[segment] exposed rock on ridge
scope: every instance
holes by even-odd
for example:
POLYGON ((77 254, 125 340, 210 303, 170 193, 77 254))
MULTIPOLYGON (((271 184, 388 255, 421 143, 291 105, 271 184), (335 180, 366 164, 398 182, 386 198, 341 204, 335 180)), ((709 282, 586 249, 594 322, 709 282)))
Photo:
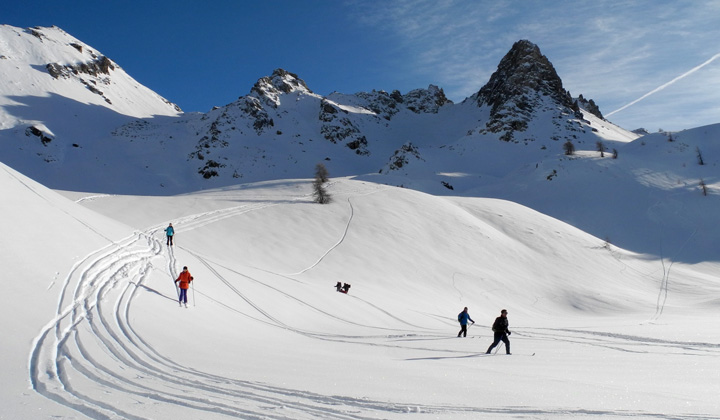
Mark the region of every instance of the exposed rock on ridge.
POLYGON ((490 119, 486 124, 487 130, 494 133, 505 132, 500 138, 507 141, 514 140, 514 133, 525 131, 537 108, 543 105, 542 97, 548 97, 558 106, 560 112, 574 113, 572 97, 563 87, 561 80, 550 61, 540 51, 538 46, 527 40, 517 41, 499 63, 497 71, 493 73, 488 83, 475 95, 468 99, 476 101, 479 107, 490 106, 490 119))
POLYGON ((280 98, 281 94, 288 94, 292 92, 299 91, 305 93, 312 94, 312 91, 307 87, 306 83, 295 74, 282 69, 275 69, 271 76, 261 78, 256 83, 251 90, 250 95, 262 100, 267 104, 275 108, 280 105, 280 98))

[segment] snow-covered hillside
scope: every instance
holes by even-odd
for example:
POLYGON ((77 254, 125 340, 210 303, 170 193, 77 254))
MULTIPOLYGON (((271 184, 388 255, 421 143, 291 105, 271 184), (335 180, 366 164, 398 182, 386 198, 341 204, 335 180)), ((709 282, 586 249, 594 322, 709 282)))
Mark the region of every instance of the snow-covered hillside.
POLYGON ((174 197, 65 194, 74 203, 3 166, 0 186, 11 195, 2 205, 6 225, 0 262, 6 268, 8 301, 0 307, 4 339, 1 398, 4 418, 176 419, 267 418, 271 419, 462 418, 716 418, 719 414, 716 373, 720 365, 720 334, 715 326, 720 309, 717 263, 671 264, 615 248, 568 225, 511 202, 491 199, 435 197, 421 192, 338 178, 328 185, 335 201, 328 205, 312 204, 308 180, 267 182, 174 197), (501 308, 510 310, 512 356, 483 354, 493 338, 489 326, 501 308), (185 264, 195 278, 189 308, 179 307, 173 280, 185 264), (466 305, 474 321, 467 338, 457 338, 456 314, 466 305), (163 229, 171 221, 177 230, 174 247, 166 247, 163 229), (336 280, 352 284, 348 296, 333 290, 336 280))
POLYGON ((0 24, 0 140, 1 144, 0 155, 3 162, 46 183, 52 179, 57 184, 79 182, 87 177, 86 168, 99 169, 107 165, 108 155, 90 152, 99 148, 113 153, 112 145, 100 145, 115 128, 139 118, 150 118, 176 116, 182 112, 179 108, 133 79, 116 63, 98 51, 56 27, 18 28, 0 24))

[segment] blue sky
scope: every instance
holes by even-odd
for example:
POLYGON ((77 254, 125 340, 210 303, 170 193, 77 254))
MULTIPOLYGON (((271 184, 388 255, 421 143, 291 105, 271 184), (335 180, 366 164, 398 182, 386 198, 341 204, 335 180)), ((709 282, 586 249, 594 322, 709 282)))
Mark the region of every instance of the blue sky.
POLYGON ((627 129, 680 130, 720 122, 720 1, 662 0, 529 1, 413 0, 285 0, 263 1, 226 0, 202 1, 176 0, 34 1, 4 1, 0 23, 21 27, 56 25, 114 60, 137 80, 187 111, 206 111, 246 95, 257 80, 280 67, 297 74, 318 94, 398 89, 403 93, 432 84, 442 87, 448 97, 458 102, 482 88, 514 42, 525 38, 535 43, 554 65, 568 91, 594 99, 607 119, 627 129))

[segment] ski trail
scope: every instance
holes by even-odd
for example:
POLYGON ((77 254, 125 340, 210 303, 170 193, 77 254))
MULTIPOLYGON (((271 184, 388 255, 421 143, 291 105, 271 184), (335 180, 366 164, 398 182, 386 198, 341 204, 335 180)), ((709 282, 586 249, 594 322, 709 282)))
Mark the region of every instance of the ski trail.
POLYGON ((341 236, 337 243, 332 246, 322 255, 318 259, 318 260, 306 268, 300 271, 295 273, 287 274, 287 276, 295 276, 300 275, 310 270, 318 265, 326 256, 340 245, 345 240, 353 218, 354 216, 354 209, 351 202, 350 197, 347 200, 349 205, 350 211, 349 219, 341 236))
MULTIPOLYGON (((192 255, 202 264, 207 267, 214 276, 216 278, 225 284, 232 292, 238 296, 273 324, 300 334, 316 337, 325 337, 329 335, 317 332, 313 332, 297 329, 279 321, 270 315, 243 293, 221 274, 215 269, 214 265, 222 268, 245 279, 268 288, 271 292, 279 294, 286 298, 323 315, 348 324, 375 329, 395 331, 405 331, 405 329, 390 328, 367 325, 358 323, 345 318, 338 314, 328 312, 298 298, 291 294, 286 292, 279 288, 266 283, 246 274, 238 272, 222 265, 216 263, 212 263, 207 259, 189 250, 184 250, 192 255)), ((391 318, 399 321, 407 325, 417 328, 422 328, 397 317, 373 304, 356 297, 350 296, 359 300, 381 312, 391 318)))
MULTIPOLYGON (((334 250, 343 243, 346 237, 353 219, 354 215, 354 208, 351 201, 352 195, 347 200, 350 210, 348 221, 342 234, 337 243, 332 246, 312 264, 306 268, 298 272, 284 275, 291 276, 295 276, 300 275, 314 268, 318 265, 334 250)), ((358 196, 364 196, 374 194, 387 189, 387 187, 380 187, 375 190, 366 193, 361 195, 355 195, 358 196)))
POLYGON ((651 318, 651 322, 657 321, 662 315, 668 296, 670 271, 674 263, 675 259, 691 240, 697 232, 696 228, 679 249, 676 253, 675 258, 670 258, 670 264, 665 268, 665 260, 661 253, 660 259, 662 267, 663 273, 656 303, 656 309, 655 313, 651 318))
POLYGON ((514 335, 527 338, 565 342, 597 347, 602 347, 618 351, 636 353, 683 354, 720 356, 720 344, 715 343, 691 341, 669 340, 630 335, 611 332, 594 331, 568 328, 520 328, 516 327, 513 331, 514 335))
MULTIPOLYGON (((286 414, 279 416, 269 415, 259 406, 263 404, 282 405, 300 413, 306 418, 330 416, 338 418, 361 419, 365 416, 348 415, 315 402, 320 396, 302 394, 305 401, 287 404, 286 395, 297 395, 299 391, 257 387, 230 379, 205 375, 175 365, 139 344, 126 328, 130 302, 135 293, 130 291, 143 283, 148 270, 152 269, 151 260, 158 255, 161 246, 156 241, 142 250, 123 250, 110 254, 88 259, 85 267, 68 280, 78 282, 76 297, 71 308, 65 310, 39 335, 31 357, 31 382, 35 390, 50 399, 74 409, 92 418, 107 419, 123 418, 132 419, 150 418, 145 415, 132 412, 130 407, 119 408, 104 401, 103 394, 119 392, 163 404, 180 416, 188 409, 198 412, 197 417, 208 418, 287 418, 286 414), (235 390, 217 389, 217 382, 233 385, 235 390), (104 302, 111 297, 116 297, 116 302, 109 309, 104 302), (225 403, 217 402, 217 398, 229 400, 225 403), (249 403, 255 408, 245 408, 249 403), (192 396, 199 391, 200 397, 192 396)), ((135 241, 137 246, 144 241, 135 241)))

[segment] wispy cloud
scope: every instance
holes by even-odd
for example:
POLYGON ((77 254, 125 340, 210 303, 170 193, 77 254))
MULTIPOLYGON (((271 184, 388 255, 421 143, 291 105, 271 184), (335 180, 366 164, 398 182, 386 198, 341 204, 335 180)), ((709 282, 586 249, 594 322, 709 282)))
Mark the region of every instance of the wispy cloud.
MULTIPOLYGON (((697 71, 715 62, 716 56, 708 60, 708 48, 717 48, 717 41, 720 37, 720 2, 668 1, 642 0, 631 2, 615 0, 598 0, 594 2, 540 2, 429 0, 398 0, 390 2, 354 2, 354 10, 362 24, 384 33, 388 43, 397 44, 399 60, 404 60, 409 73, 403 76, 409 81, 423 80, 440 85, 452 100, 460 100, 476 92, 488 79, 502 57, 516 40, 527 39, 537 44, 555 66, 565 85, 574 95, 581 94, 594 99, 602 108, 615 110, 610 114, 632 127, 644 125, 655 125, 677 111, 672 103, 654 105, 653 113, 642 114, 641 110, 627 111, 629 104, 645 107, 647 95, 669 95, 680 78, 701 85, 712 83, 709 72, 697 71)), ((696 104, 720 103, 720 92, 701 91, 696 104)), ((697 119, 686 124, 711 123, 697 119)), ((691 88, 690 84, 682 83, 685 89, 691 88)), ((714 122, 720 122, 719 113, 714 122)), ((684 124, 676 128, 689 128, 684 124)))
POLYGON ((704 67, 708 65, 720 57, 720 52, 703 63, 686 72, 681 75, 662 85, 645 94, 639 98, 623 106, 618 109, 607 114, 608 117, 627 108, 656 93, 674 84, 680 80, 694 73, 704 67))

